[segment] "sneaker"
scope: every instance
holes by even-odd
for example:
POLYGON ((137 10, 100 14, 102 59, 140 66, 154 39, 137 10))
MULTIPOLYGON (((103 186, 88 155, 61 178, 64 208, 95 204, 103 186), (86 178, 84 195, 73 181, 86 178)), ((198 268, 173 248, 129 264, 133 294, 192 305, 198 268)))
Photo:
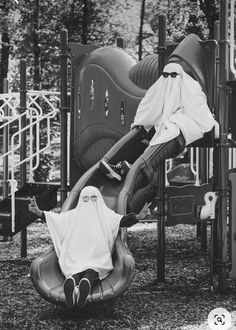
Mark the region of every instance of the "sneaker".
POLYGON ((65 281, 63 287, 65 296, 65 300, 66 306, 70 308, 74 307, 76 299, 76 294, 75 289, 76 285, 75 280, 73 277, 68 277, 65 281))
POLYGON ((87 299, 91 291, 91 285, 90 281, 86 278, 82 278, 79 283, 78 287, 77 300, 76 302, 78 307, 84 307, 86 305, 87 299))
POLYGON ((123 161, 121 165, 123 173, 121 174, 127 174, 131 167, 131 166, 128 161, 124 160, 126 161, 123 161))
POLYGON ((103 160, 102 160, 99 165, 100 168, 103 173, 111 179, 118 179, 116 180, 121 181, 122 179, 121 174, 120 176, 121 168, 121 164, 119 163, 116 165, 109 164, 103 160))

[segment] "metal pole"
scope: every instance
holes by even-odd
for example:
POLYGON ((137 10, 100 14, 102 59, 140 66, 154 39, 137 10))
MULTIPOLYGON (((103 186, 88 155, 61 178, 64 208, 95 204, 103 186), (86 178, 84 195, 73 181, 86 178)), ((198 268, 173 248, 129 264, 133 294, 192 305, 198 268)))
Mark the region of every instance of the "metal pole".
POLYGON ((218 281, 218 287, 219 291, 225 291, 227 287, 226 283, 227 275, 227 205, 228 183, 228 141, 228 99, 226 82, 228 79, 228 73, 229 65, 228 61, 229 57, 228 40, 228 0, 220 0, 220 30, 219 53, 220 57, 219 80, 219 118, 220 128, 219 151, 219 166, 220 164, 218 180, 219 178, 219 205, 217 221, 217 232, 218 254, 217 259, 218 281))
MULTIPOLYGON (((158 178, 158 201, 157 206, 158 210, 157 233, 158 244, 157 253, 157 281, 165 281, 165 160, 160 163, 159 167, 158 178)), ((165 63, 166 39, 166 15, 162 14, 159 17, 159 31, 158 40, 159 38, 158 55, 159 53, 158 59, 159 63, 158 68, 158 73, 159 77, 162 74, 165 63)))
POLYGON ((67 196, 67 114, 69 110, 68 108, 67 89, 67 78, 68 74, 67 63, 68 36, 66 28, 61 31, 61 46, 60 63, 61 69, 60 73, 61 79, 61 109, 60 107, 61 113, 61 187, 60 191, 61 195, 61 206, 65 200, 67 196))
MULTIPOLYGON (((210 221, 212 222, 211 227, 212 225, 212 245, 213 249, 212 253, 213 265, 213 275, 217 274, 217 257, 218 253, 217 226, 217 221, 210 221)), ((216 59, 216 80, 215 84, 216 84, 214 92, 214 103, 215 107, 217 110, 216 116, 216 120, 219 121, 219 115, 218 111, 219 107, 218 101, 219 103, 219 97, 218 99, 219 92, 218 88, 219 84, 219 76, 220 64, 219 45, 217 46, 216 59)), ((218 162, 219 158, 219 149, 215 144, 213 151, 213 191, 216 191, 218 189, 219 175, 219 166, 218 162)), ((214 29, 214 36, 215 40, 219 41, 220 39, 220 22, 219 20, 215 22, 214 29)))
MULTIPOLYGON (((4 157, 3 162, 3 197, 4 199, 8 197, 8 192, 9 182, 8 184, 9 177, 9 173, 8 169, 9 165, 9 159, 8 155, 4 157)), ((9 148, 9 126, 5 126, 3 129, 3 154, 7 153, 9 148)), ((9 86, 8 79, 6 78, 4 78, 3 83, 3 93, 8 93, 9 91, 9 86)), ((7 116, 9 115, 9 109, 8 105, 5 105, 4 108, 4 115, 7 116)))
POLYGON ((160 14, 158 17, 158 24, 159 28, 158 33, 158 41, 159 39, 158 52, 159 56, 158 57, 158 75, 159 77, 162 73, 165 65, 166 41, 166 15, 164 14, 160 14))
MULTIPOLYGON (((200 148, 199 150, 200 158, 199 162, 200 168, 200 181, 202 184, 207 182, 208 178, 207 171, 207 148, 200 148)), ((207 223, 206 221, 202 221, 200 224, 201 228, 201 250, 205 252, 207 251, 207 223)))
MULTIPOLYGON (((22 59, 20 61, 20 107, 19 111, 22 115, 26 110, 26 60, 22 59)), ((21 257, 27 257, 27 227, 21 231, 21 257)), ((21 134, 20 158, 21 161, 25 159, 26 159, 26 131, 23 131, 21 134)), ((20 186, 22 187, 26 184, 27 178, 27 174, 26 163, 22 163, 20 166, 20 186)), ((21 117, 21 126, 23 129, 26 125, 26 115, 25 115, 21 117)))

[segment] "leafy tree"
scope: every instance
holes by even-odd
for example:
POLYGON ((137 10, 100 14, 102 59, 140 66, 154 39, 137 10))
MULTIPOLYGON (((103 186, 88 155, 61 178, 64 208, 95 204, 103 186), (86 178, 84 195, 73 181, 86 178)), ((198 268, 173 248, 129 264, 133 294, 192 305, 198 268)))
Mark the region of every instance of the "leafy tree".
POLYGON ((95 39, 97 43, 103 39, 104 33, 102 32, 102 28, 104 21, 102 11, 95 1, 81 0, 80 1, 74 0, 64 1, 63 4, 64 9, 61 15, 61 23, 68 31, 69 37, 71 41, 75 41, 80 42, 84 44, 95 43, 95 39))
POLYGON ((58 69, 59 65, 59 30, 57 17, 60 12, 60 7, 57 1, 53 2, 45 0, 25 0, 19 10, 20 15, 17 26, 18 30, 14 37, 15 49, 14 57, 17 58, 21 57, 26 58, 27 61, 28 75, 33 78, 29 84, 29 88, 38 88, 41 83, 42 89, 55 88, 58 84, 58 77, 59 73, 58 69))
POLYGON ((3 91, 3 82, 4 78, 7 78, 8 71, 9 65, 9 60, 11 47, 10 43, 13 31, 14 25, 14 10, 16 10, 15 3, 13 0, 1 0, 0 3, 0 22, 1 44, 1 49, 0 70, 0 93, 4 92, 3 91))
POLYGON ((141 10, 140 15, 140 20, 139 33, 139 37, 138 42, 139 44, 138 55, 140 61, 142 58, 142 49, 143 33, 143 24, 145 13, 145 0, 142 0, 141 10))
POLYGON ((215 21, 219 20, 219 0, 200 0, 200 8, 203 12, 206 18, 207 24, 208 24, 209 34, 209 38, 212 39, 214 38, 214 25, 215 21))
POLYGON ((198 5, 195 1, 190 2, 190 13, 189 17, 188 22, 185 29, 186 34, 194 33, 195 34, 199 36, 203 40, 208 38, 209 31, 207 28, 207 24, 206 19, 204 14, 198 5))

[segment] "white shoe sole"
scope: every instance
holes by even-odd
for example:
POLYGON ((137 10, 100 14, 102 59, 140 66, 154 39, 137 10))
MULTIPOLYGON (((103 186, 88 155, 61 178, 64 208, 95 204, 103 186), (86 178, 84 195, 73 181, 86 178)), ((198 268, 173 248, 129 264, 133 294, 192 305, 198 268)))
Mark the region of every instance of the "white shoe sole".
POLYGON ((78 287, 77 300, 77 306, 80 307, 84 307, 86 305, 87 301, 87 299, 91 291, 91 286, 90 281, 86 278, 82 278, 79 283, 78 287))
POLYGON ((65 297, 65 302, 67 307, 70 308, 74 307, 75 305, 76 297, 75 288, 76 284, 74 278, 72 277, 70 277, 66 279, 63 286, 65 297))
POLYGON ((99 167, 104 174, 111 179, 118 179, 116 180, 120 181, 122 180, 121 176, 114 171, 106 162, 102 160, 99 165, 99 167))

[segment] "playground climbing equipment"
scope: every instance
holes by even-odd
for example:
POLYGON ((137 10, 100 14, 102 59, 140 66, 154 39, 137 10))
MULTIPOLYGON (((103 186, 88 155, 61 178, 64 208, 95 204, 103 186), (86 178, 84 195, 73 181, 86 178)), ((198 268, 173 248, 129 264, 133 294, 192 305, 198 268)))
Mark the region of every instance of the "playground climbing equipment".
MULTIPOLYGON (((236 244, 235 205, 236 181, 235 160, 236 120, 233 108, 236 102, 236 89, 234 65, 234 36, 228 44, 228 9, 229 1, 220 1, 220 16, 219 31, 214 40, 201 41, 196 35, 189 35, 179 44, 167 45, 166 40, 166 19, 164 14, 159 16, 159 42, 156 54, 148 56, 137 63, 122 50, 116 47, 101 47, 67 42, 67 31, 63 30, 61 34, 61 92, 60 96, 61 134, 61 191, 62 210, 69 210, 75 206, 82 188, 87 185, 93 185, 99 188, 107 205, 111 208, 121 213, 132 211, 137 212, 147 200, 157 206, 157 238, 158 242, 157 263, 157 280, 165 281, 165 227, 178 224, 197 224, 198 234, 202 239, 202 248, 207 249, 207 225, 211 227, 210 256, 210 286, 224 292, 228 288, 229 280, 236 281, 236 244), (110 180, 103 175, 99 168, 99 162, 103 157, 108 161, 118 161, 122 158, 132 162, 137 161, 145 149, 142 139, 151 140, 153 132, 148 133, 141 127, 129 130, 139 103, 145 94, 147 88, 151 86, 161 74, 164 66, 168 62, 177 62, 198 81, 207 96, 209 106, 220 124, 219 140, 214 138, 214 131, 205 134, 203 138, 188 147, 191 160, 188 169, 191 174, 191 179, 178 176, 178 169, 173 168, 170 161, 166 173, 166 162, 148 162, 145 166, 146 181, 141 178, 142 188, 130 191, 129 186, 135 187, 136 177, 128 174, 127 179, 119 183, 110 180), (72 69, 70 110, 68 106, 67 75, 67 65, 69 55, 72 69), (68 112, 70 116, 69 148, 67 140, 68 112), (69 173, 70 193, 67 198, 67 189, 68 171, 69 173), (71 160, 68 165, 68 154, 71 160), (231 54, 230 66, 228 61, 231 54)), ((122 229, 119 233, 114 254, 114 270, 103 282, 98 282, 89 298, 89 304, 95 304, 112 299, 125 291, 131 282, 134 275, 134 261, 126 243, 126 230, 122 229)), ((55 251, 52 249, 32 262, 31 269, 31 278, 38 292, 46 299, 55 304, 64 304, 65 300, 62 288, 64 278, 60 271, 55 251)), ((17 135, 21 142, 21 158, 19 162, 21 169, 20 183, 23 188, 27 184, 25 164, 27 160, 31 169, 35 167, 33 159, 39 154, 29 145, 31 153, 27 155, 25 134, 27 129, 32 130, 32 125, 36 127, 33 134, 37 142, 37 126, 41 120, 41 113, 36 106, 29 102, 29 109, 26 103, 26 88, 22 87, 20 102, 16 98, 11 101, 19 105, 20 131, 17 135), (33 124, 27 124, 27 120, 31 120, 33 124)), ((10 101, 6 101, 0 112, 4 121, 10 121, 4 108, 12 106, 10 101)), ((233 24, 234 0, 231 4, 231 29, 233 24)), ((9 155, 7 150, 4 158, 6 163, 9 155)), ((136 175, 140 175, 138 166, 137 171, 131 170, 136 175)), ((49 114, 47 122, 55 115, 49 114)), ((7 214, 12 219, 12 209, 7 214)), ((28 182, 38 189, 37 184, 28 182)), ((22 69, 23 80, 25 73, 22 69)))
MULTIPOLYGON (((52 141, 51 132, 52 119, 58 116, 60 95, 56 92, 36 91, 28 91, 24 90, 24 93, 5 93, 0 95, 0 129, 2 132, 3 151, 0 157, 0 164, 2 167, 2 189, 3 199, 0 203, 0 235, 4 237, 11 237, 23 229, 35 219, 27 210, 28 196, 36 195, 41 205, 49 209, 55 206, 56 200, 56 186, 52 184, 45 184, 34 182, 34 170, 38 168, 40 161, 40 155, 50 147, 52 141), (21 185, 22 177, 25 176, 25 182, 21 185), (42 137, 42 128, 46 133, 42 137), (44 197, 47 205, 43 205, 44 197)), ((25 69, 24 62, 21 62, 21 70, 25 69)), ((8 90, 8 83, 5 79, 5 89, 8 90)))

